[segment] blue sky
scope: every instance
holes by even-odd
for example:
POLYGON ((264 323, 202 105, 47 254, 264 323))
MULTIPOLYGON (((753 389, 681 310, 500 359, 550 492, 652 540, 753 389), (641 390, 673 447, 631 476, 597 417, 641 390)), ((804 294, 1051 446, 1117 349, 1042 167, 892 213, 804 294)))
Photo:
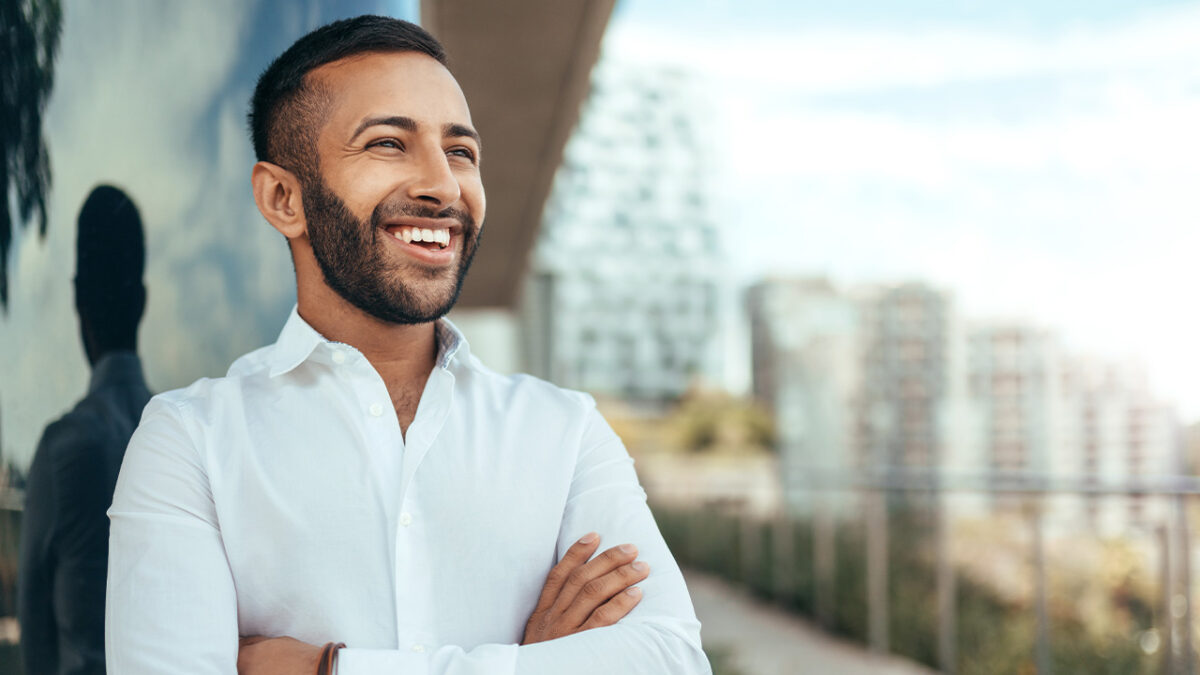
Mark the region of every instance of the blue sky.
POLYGON ((1190 4, 1180 0, 1148 0, 1137 2, 1126 0, 1009 0, 1003 2, 976 0, 953 2, 942 0, 885 0, 842 2, 823 0, 695 0, 619 0, 614 16, 617 21, 648 24, 696 34, 717 33, 724 29, 742 32, 769 32, 815 26, 884 27, 912 28, 953 23, 1016 30, 1059 31, 1074 25, 1089 25, 1109 21, 1125 21, 1150 9, 1175 7, 1190 4))
POLYGON ((967 318, 1024 320, 1057 332, 1075 352, 1145 365, 1155 391, 1179 405, 1186 419, 1200 419, 1200 388, 1192 383, 1200 367, 1200 320, 1190 318, 1200 239, 1200 202, 1191 196, 1200 184, 1200 10, 1198 2, 856 2, 652 2, 628 0, 618 6, 605 45, 605 58, 676 65, 696 72, 708 98, 703 113, 712 121, 713 196, 727 239, 731 270, 743 284, 769 273, 824 274, 844 283, 924 279, 952 291, 967 318))

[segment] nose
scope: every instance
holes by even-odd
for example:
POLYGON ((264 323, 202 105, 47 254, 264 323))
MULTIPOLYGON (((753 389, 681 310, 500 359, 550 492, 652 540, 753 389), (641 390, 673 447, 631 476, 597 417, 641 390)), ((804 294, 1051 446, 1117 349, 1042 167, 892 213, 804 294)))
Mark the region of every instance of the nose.
POLYGON ((439 206, 448 206, 458 201, 461 195, 459 183, 450 166, 445 154, 439 147, 423 153, 415 161, 415 170, 408 187, 408 195, 411 199, 439 206))

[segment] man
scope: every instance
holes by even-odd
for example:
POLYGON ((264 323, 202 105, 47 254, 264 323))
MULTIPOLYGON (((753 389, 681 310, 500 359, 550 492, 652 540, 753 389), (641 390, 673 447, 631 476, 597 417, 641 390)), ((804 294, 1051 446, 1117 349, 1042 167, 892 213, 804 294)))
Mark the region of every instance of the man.
POLYGON ((697 623, 681 575, 652 520, 626 451, 587 398, 526 376, 502 377, 484 367, 444 315, 452 306, 479 241, 486 206, 479 171, 483 148, 439 43, 413 24, 380 17, 361 17, 324 26, 296 42, 262 74, 252 102, 251 128, 258 161, 251 174, 255 198, 262 215, 288 240, 297 276, 298 303, 276 343, 238 359, 225 376, 154 398, 129 446, 111 511, 112 531, 107 637, 109 673, 283 673, 325 672, 333 654, 338 674, 708 673, 697 623), (612 545, 597 557, 601 537, 612 545))
POLYGON ((46 428, 35 454, 28 480, 20 549, 18 604, 23 659, 27 673, 104 673, 104 602, 109 526, 105 513, 111 501, 124 450, 149 397, 136 351, 138 326, 145 306, 146 292, 142 280, 145 253, 142 226, 136 206, 122 191, 110 186, 95 187, 85 202, 78 217, 75 299, 83 345, 92 372, 87 395, 67 414, 46 428))

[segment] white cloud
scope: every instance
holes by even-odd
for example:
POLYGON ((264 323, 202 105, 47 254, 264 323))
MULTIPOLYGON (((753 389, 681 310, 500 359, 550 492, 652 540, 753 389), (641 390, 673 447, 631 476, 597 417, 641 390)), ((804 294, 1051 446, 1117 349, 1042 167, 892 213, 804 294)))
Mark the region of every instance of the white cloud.
POLYGON ((616 24, 606 41, 605 54, 622 60, 679 64, 700 72, 720 118, 712 144, 723 161, 716 196, 726 227, 759 231, 762 246, 730 248, 743 278, 769 271, 825 272, 848 281, 916 276, 953 288, 968 313, 1020 315, 1061 330, 1071 344, 1113 355, 1134 354, 1150 368, 1152 380, 1191 417, 1200 416, 1200 392, 1184 374, 1200 372, 1200 320, 1190 319, 1196 250, 1200 252, 1200 201, 1192 197, 1200 183, 1200 62, 1195 57, 1195 35, 1200 34, 1200 5, 1144 13, 1135 22, 1082 24, 1061 33, 1026 34, 948 25, 917 33, 895 29, 808 29, 725 36, 717 47, 666 28, 616 24))
POLYGON ((950 24, 920 29, 799 27, 773 26, 765 32, 700 36, 673 33, 670 27, 616 22, 605 39, 605 55, 645 62, 683 65, 727 81, 813 94, 828 94, 911 86, 938 86, 956 82, 1050 74, 1077 75, 1090 72, 1137 71, 1147 67, 1158 70, 1166 64, 1193 72, 1200 68, 1195 59, 1195 27, 1200 24, 1200 5, 1146 11, 1138 21, 1115 25, 1083 25, 1056 35, 1025 34, 950 24))

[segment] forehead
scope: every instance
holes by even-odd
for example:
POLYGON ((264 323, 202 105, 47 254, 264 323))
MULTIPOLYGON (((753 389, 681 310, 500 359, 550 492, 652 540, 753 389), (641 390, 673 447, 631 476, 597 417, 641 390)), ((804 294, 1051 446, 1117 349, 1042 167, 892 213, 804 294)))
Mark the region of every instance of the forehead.
POLYGON ((329 115, 323 132, 341 135, 351 133, 364 118, 376 116, 404 116, 439 130, 447 123, 470 125, 471 121, 466 99, 456 81, 447 69, 433 58, 419 52, 396 52, 362 54, 323 65, 308 74, 329 93, 329 115))

